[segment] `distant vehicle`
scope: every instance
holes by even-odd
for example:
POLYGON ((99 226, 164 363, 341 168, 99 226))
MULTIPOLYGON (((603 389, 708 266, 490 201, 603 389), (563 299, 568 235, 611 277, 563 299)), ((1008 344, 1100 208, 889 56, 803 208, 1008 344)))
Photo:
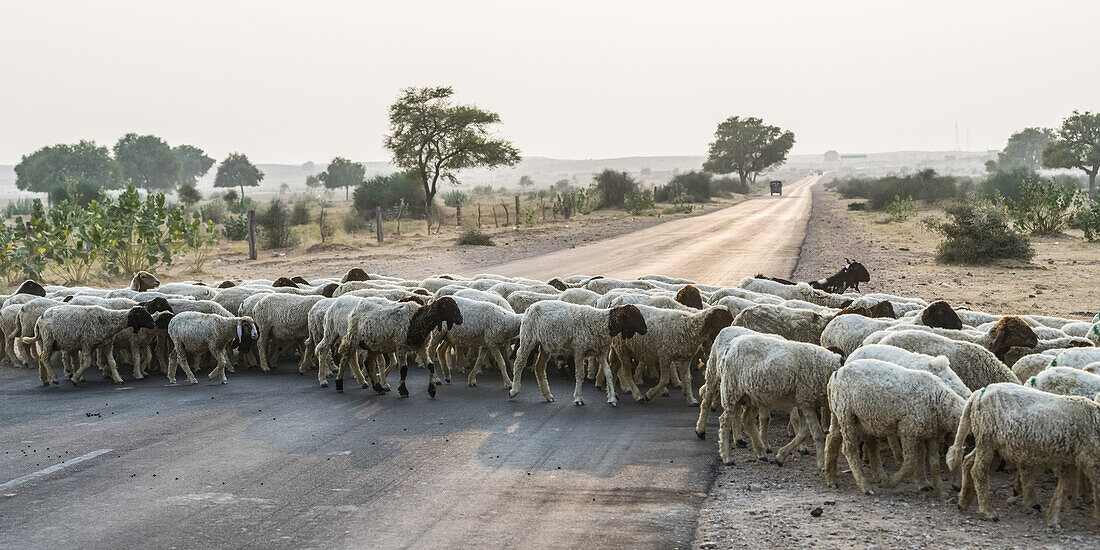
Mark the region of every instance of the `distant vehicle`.
POLYGON ((774 180, 770 182, 770 195, 782 195, 782 181, 778 180, 774 180))

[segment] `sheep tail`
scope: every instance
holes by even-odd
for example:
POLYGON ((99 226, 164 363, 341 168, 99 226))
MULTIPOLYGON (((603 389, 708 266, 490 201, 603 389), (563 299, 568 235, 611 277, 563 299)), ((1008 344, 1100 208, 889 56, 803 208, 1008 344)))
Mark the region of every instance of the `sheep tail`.
POLYGON ((967 401, 961 416, 954 443, 948 450, 946 456, 946 461, 949 468, 952 472, 956 471, 965 453, 965 443, 967 438, 971 432, 971 412, 975 402, 985 392, 975 392, 967 401))
POLYGON ((38 324, 36 323, 33 329, 33 336, 29 337, 24 336, 20 337, 21 341, 24 345, 32 345, 40 340, 40 336, 38 328, 38 324))

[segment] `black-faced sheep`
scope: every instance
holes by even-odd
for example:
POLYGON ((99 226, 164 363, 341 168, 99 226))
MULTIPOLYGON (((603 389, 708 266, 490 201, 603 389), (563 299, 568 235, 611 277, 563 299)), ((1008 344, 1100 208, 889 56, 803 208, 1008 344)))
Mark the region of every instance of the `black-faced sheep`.
POLYGON ((60 305, 46 309, 36 323, 33 337, 23 337, 22 342, 28 345, 37 343, 39 347, 39 376, 43 385, 48 385, 49 381, 57 382, 57 377, 50 364, 50 359, 54 351, 80 351, 80 366, 73 373, 70 379, 75 386, 80 380, 85 370, 91 366, 95 350, 104 346, 110 375, 116 384, 122 384, 113 355, 113 339, 116 333, 127 328, 132 328, 135 333, 142 328, 154 329, 156 325, 152 317, 146 309, 138 306, 128 310, 111 310, 98 306, 78 306, 60 305))
POLYGON ((181 367, 191 384, 197 383, 188 361, 188 354, 210 353, 216 360, 218 366, 209 373, 208 378, 218 377, 222 384, 227 383, 226 371, 229 367, 228 349, 237 347, 242 354, 247 353, 252 342, 258 338, 258 332, 254 321, 249 317, 228 317, 198 312, 183 312, 174 316, 169 324, 168 331, 173 347, 168 363, 167 374, 170 383, 176 383, 175 374, 177 366, 181 367))

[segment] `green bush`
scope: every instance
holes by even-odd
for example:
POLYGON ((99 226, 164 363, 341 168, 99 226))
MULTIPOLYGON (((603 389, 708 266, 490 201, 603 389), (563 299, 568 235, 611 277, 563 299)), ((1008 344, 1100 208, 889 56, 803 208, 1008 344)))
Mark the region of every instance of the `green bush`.
POLYGON ((899 196, 895 196, 895 200, 886 206, 886 212, 894 221, 901 222, 906 220, 916 215, 916 207, 911 196, 903 199, 899 196))
POLYGON ((243 197, 231 203, 230 202, 229 210, 234 214, 243 214, 250 210, 256 210, 256 203, 251 197, 243 197))
POLYGON ((217 224, 224 224, 227 216, 227 209, 224 203, 219 200, 200 206, 200 213, 203 221, 211 221, 217 224))
MULTIPOLYGON (((670 181, 669 186, 677 184, 682 185, 683 192, 689 197, 687 201, 694 202, 707 202, 714 194, 717 189, 713 184, 711 173, 691 171, 687 173, 674 176, 670 181)), ((670 197, 676 197, 679 193, 670 193, 670 197)))
POLYGON ((863 211, 867 210, 866 203, 858 202, 852 202, 847 205, 847 210, 852 211, 863 211))
POLYGON ((906 196, 917 200, 932 201, 960 197, 959 181, 951 176, 940 176, 930 169, 925 169, 914 175, 898 176, 889 176, 881 178, 849 178, 830 182, 827 187, 835 188, 843 198, 868 198, 868 208, 875 210, 883 210, 897 196, 906 196))
POLYGON ((495 246, 495 244, 488 235, 475 228, 471 228, 464 231, 459 237, 455 243, 459 245, 470 246, 495 246))
POLYGON ((664 215, 683 214, 690 214, 693 210, 694 206, 689 204, 678 204, 664 209, 660 212, 664 215))
POLYGON ((15 216, 25 216, 31 214, 33 207, 34 199, 28 198, 22 198, 9 202, 5 207, 3 211, 3 218, 9 218, 15 216))
POLYGON ((311 220, 309 199, 305 197, 299 197, 294 202, 290 218, 290 223, 295 226, 310 224, 311 220))
POLYGON ((1093 199, 1088 201, 1082 200, 1069 222, 1070 226, 1083 231, 1086 240, 1093 241, 1100 239, 1100 199, 1093 199))
POLYGON ((240 241, 247 238, 248 225, 246 215, 232 215, 225 218, 223 225, 223 233, 230 241, 240 241))
POLYGON ((980 264, 1002 259, 1030 260, 1035 254, 1027 237, 1011 228, 1006 213, 991 202, 983 200, 974 201, 952 205, 946 208, 947 219, 929 218, 924 221, 930 229, 944 236, 944 240, 937 248, 936 260, 941 263, 952 264, 980 264))
POLYGON ((281 199, 275 199, 268 205, 267 209, 256 215, 256 223, 261 229, 261 233, 265 247, 277 249, 294 246, 299 243, 299 236, 292 228, 290 216, 288 210, 281 199))
POLYGON ((729 193, 748 194, 750 191, 748 182, 742 183, 739 178, 729 177, 720 177, 712 180, 712 185, 720 191, 729 193))
POLYGON ((353 212, 350 212, 343 220, 343 227, 345 232, 351 234, 357 233, 368 230, 373 231, 374 229, 373 218, 368 218, 367 216, 353 212))
MULTIPOLYGON (((359 185, 353 192, 353 202, 356 213, 373 213, 377 205, 388 210, 400 204, 403 199, 406 205, 415 207, 411 211, 418 217, 422 218, 425 196, 422 184, 418 179, 399 172, 385 176, 375 177, 359 185)), ((410 214, 410 208, 405 208, 405 214, 410 214)))
POLYGON ((607 169, 596 175, 594 187, 600 195, 599 207, 619 207, 623 205, 627 195, 638 189, 638 183, 626 172, 607 169))
POLYGON ((646 190, 636 190, 631 192, 625 197, 623 207, 626 212, 637 215, 654 208, 654 202, 650 191, 646 190))
POLYGON ((465 206, 469 204, 470 200, 466 193, 459 190, 452 190, 442 195, 442 198, 444 205, 454 208, 461 204, 465 206))
POLYGON ((1016 199, 1024 183, 1037 177, 1035 172, 1025 166, 1012 170, 998 170, 987 177, 981 184, 981 192, 986 198, 993 199, 1001 198, 1016 199))
POLYGON ((1069 220, 1069 210, 1073 205, 1078 193, 1075 188, 1062 186, 1053 180, 1040 180, 1037 176, 1024 181, 1020 187, 1015 200, 1011 199, 1006 200, 1007 212, 1019 230, 1035 235, 1044 235, 1057 233, 1065 229, 1069 220))

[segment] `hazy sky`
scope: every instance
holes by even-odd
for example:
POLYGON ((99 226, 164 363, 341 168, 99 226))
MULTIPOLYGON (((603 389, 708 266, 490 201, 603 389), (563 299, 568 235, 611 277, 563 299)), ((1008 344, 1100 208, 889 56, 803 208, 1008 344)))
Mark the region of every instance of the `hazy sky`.
POLYGON ((200 146, 219 158, 231 151, 245 152, 256 162, 325 162, 336 154, 360 160, 387 160, 381 141, 387 129, 386 109, 404 86, 454 85, 458 98, 499 112, 504 120, 498 131, 528 155, 573 158, 704 154, 717 123, 730 115, 753 115, 796 132, 795 153, 954 149, 956 121, 961 145, 975 150, 1001 147, 1010 132, 1028 125, 1055 125, 1074 109, 1100 110, 1100 31, 1096 26, 1100 3, 1093 1, 824 2, 510 1, 321 2, 317 1, 0 1, 0 163, 10 164, 42 145, 88 139, 109 145, 131 130, 200 146))

